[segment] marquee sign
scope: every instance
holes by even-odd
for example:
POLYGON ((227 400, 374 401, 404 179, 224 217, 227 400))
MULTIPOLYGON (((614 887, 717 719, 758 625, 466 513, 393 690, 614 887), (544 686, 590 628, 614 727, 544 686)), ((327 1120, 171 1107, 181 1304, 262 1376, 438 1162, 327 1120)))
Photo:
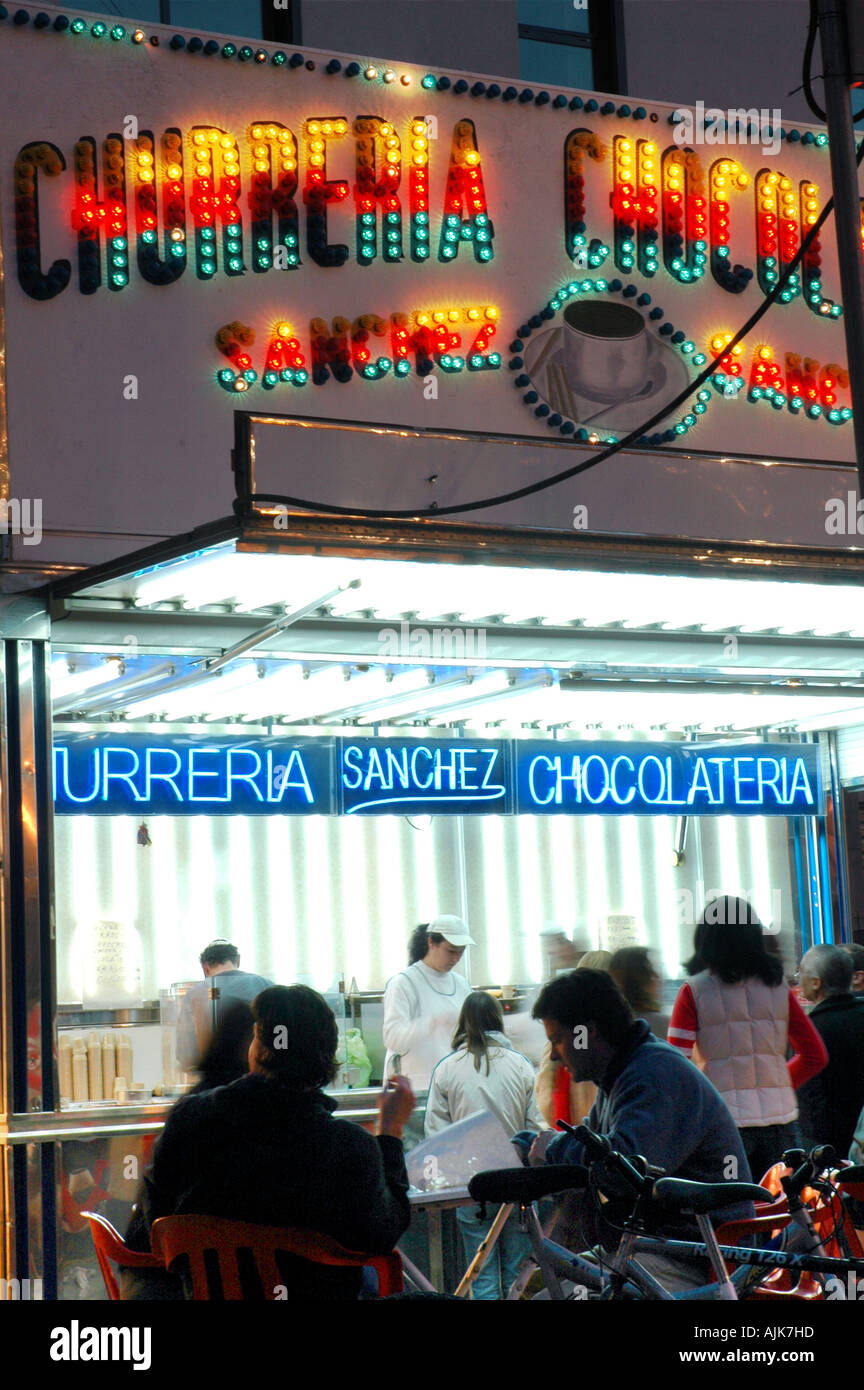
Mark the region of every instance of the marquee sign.
POLYGON ((504 814, 779 815, 816 814, 821 808, 821 786, 816 745, 631 743, 519 740, 316 738, 239 739, 82 734, 61 736, 53 749, 55 812, 66 815, 261 815, 504 814))
POLYGON ((161 28, 75 17, 53 10, 10 12, 0 23, 0 198, 6 278, 10 436, 29 489, 45 495, 45 526, 93 525, 92 507, 117 516, 134 496, 140 531, 176 530, 203 517, 191 498, 214 495, 213 459, 227 457, 232 409, 528 436, 572 446, 619 438, 673 402, 711 361, 707 381, 639 439, 644 450, 692 449, 783 459, 853 459, 838 270, 830 221, 762 325, 734 351, 724 352, 734 332, 787 268, 829 194, 827 135, 756 111, 702 112, 319 52, 293 53, 161 28), (62 456, 70 482, 50 484, 44 461, 62 456))

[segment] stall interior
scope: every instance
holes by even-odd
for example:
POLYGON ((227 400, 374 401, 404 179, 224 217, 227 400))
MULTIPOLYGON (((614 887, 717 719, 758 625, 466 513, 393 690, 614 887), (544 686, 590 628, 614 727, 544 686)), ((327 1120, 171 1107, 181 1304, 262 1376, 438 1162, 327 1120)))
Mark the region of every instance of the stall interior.
MULTIPOLYGON (((629 743, 818 741, 829 780, 830 730, 864 722, 864 622, 857 587, 765 579, 470 564, 244 551, 230 542, 80 591, 55 627, 52 673, 56 746, 80 737, 231 739, 398 737, 405 740, 545 739, 629 743)), ((584 950, 644 943, 671 986, 691 951, 693 924, 707 897, 720 892, 749 898, 792 968, 811 914, 831 909, 819 900, 815 842, 801 832, 800 816, 437 814, 413 807, 405 814, 86 814, 55 816, 57 970, 64 1067, 71 1060, 71 1099, 111 1102, 107 1080, 125 1079, 128 1098, 184 1088, 170 1045, 171 1013, 185 984, 199 976, 198 953, 215 936, 236 943, 243 967, 282 982, 307 982, 339 1003, 342 1032, 360 1026, 373 1078, 381 1075, 380 993, 388 977, 404 967, 407 938, 415 924, 447 911, 468 920, 475 941, 462 966, 474 983, 524 995, 545 975, 542 930, 557 925, 584 950), (108 989, 92 976, 100 951, 115 963, 108 989), (117 1022, 121 1009, 142 1011, 132 1022, 117 1022)), ((348 1046, 339 1085, 350 1085, 348 1046)))

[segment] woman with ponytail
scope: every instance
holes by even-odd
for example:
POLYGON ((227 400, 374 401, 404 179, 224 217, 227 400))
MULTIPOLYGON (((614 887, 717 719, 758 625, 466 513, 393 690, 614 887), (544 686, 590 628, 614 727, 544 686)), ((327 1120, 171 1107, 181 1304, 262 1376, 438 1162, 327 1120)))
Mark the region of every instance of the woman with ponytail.
MULTIPOLYGON (((503 1031, 503 1015, 498 999, 476 990, 464 1000, 452 1042, 454 1051, 437 1064, 431 1078, 426 1110, 425 1131, 427 1137, 477 1112, 486 1110, 497 1116, 509 1137, 524 1129, 537 1130, 547 1128, 534 1100, 534 1070, 529 1060, 514 1050, 503 1031)), ((519 1266, 528 1251, 528 1243, 512 1216, 473 1286, 473 1298, 482 1300, 501 1299, 515 1278, 519 1266)), ((456 1209, 467 1260, 472 1260, 492 1225, 492 1219, 478 1220, 473 1206, 456 1209)))

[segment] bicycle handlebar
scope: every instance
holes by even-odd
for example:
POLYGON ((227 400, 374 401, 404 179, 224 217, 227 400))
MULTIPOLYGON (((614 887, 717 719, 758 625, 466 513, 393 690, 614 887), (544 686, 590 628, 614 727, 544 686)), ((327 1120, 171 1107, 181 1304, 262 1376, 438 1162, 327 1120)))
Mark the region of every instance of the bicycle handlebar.
POLYGON ((820 1145, 813 1148, 809 1154, 800 1149, 789 1149, 782 1154, 783 1163, 794 1170, 780 1180, 784 1192, 789 1200, 797 1200, 805 1187, 818 1179, 823 1172, 836 1164, 837 1157, 835 1149, 830 1145, 820 1145))

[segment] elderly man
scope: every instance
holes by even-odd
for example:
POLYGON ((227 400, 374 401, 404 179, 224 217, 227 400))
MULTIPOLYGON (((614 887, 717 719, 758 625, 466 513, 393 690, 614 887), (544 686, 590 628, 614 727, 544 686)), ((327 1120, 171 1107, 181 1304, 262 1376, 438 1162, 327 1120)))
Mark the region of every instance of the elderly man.
POLYGON ((803 1085, 797 1093, 803 1143, 809 1148, 816 1144, 831 1143, 840 1159, 848 1155, 858 1117, 864 1105, 864 1009, 852 994, 853 960, 841 947, 819 944, 810 949, 801 960, 799 980, 802 993, 813 1005, 808 1017, 821 1035, 829 1056, 828 1064, 821 1072, 803 1085))

